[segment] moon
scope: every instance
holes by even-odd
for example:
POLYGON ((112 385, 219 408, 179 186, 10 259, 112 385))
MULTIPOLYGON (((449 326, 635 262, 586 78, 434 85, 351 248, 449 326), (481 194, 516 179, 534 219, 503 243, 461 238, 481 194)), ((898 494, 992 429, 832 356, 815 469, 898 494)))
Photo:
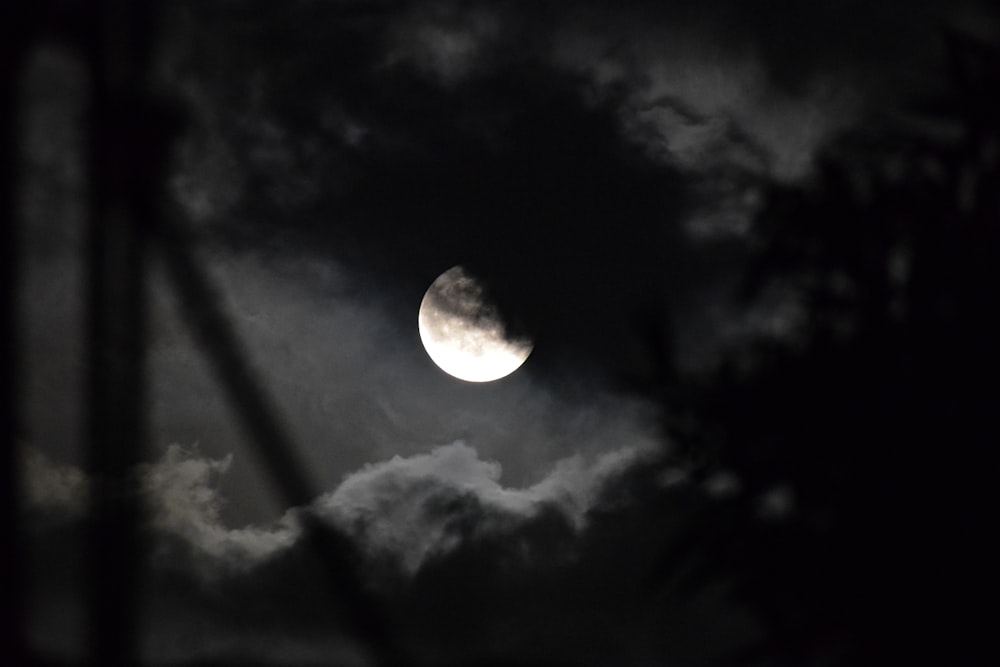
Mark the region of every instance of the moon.
POLYGON ((532 340, 510 338, 497 308, 487 297, 483 286, 461 266, 455 266, 442 273, 428 288, 421 302, 418 317, 418 324, 421 340, 431 360, 446 373, 464 381, 480 383, 493 381, 508 376, 524 364, 533 349, 532 340))

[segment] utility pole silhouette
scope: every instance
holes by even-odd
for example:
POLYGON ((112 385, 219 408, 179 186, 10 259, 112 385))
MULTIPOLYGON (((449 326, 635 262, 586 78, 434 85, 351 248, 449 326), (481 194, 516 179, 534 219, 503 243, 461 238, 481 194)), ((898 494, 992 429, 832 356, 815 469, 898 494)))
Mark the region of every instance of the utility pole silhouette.
MULTIPOLYGON (((92 478, 87 559, 87 664, 99 666, 140 664, 140 625, 138 592, 144 573, 143 509, 133 470, 142 459, 145 436, 148 269, 151 255, 158 252, 207 360, 236 413, 242 418, 257 455, 289 506, 306 508, 317 495, 272 404, 255 377, 206 273, 193 258, 191 241, 162 191, 170 142, 181 127, 181 114, 151 94, 149 85, 158 3, 135 0, 100 0, 82 7, 55 2, 33 3, 29 10, 8 2, 0 11, 3 33, 0 92, 0 208, 7 218, 0 228, 0 371, 4 389, 13 394, 18 382, 17 297, 18 256, 15 188, 17 84, 25 54, 45 37, 65 41, 85 59, 91 83, 88 159, 86 326, 88 354, 86 387, 88 468, 92 478)), ((385 615, 362 585, 350 541, 307 509, 300 513, 306 544, 316 553, 326 572, 332 601, 342 608, 347 629, 378 665, 408 665, 385 615)), ((18 462, 15 444, 18 414, 16 396, 7 396, 0 415, 4 542, 2 558, 5 621, 0 649, 6 664, 23 664, 25 657, 21 579, 24 565, 18 558, 18 462)))

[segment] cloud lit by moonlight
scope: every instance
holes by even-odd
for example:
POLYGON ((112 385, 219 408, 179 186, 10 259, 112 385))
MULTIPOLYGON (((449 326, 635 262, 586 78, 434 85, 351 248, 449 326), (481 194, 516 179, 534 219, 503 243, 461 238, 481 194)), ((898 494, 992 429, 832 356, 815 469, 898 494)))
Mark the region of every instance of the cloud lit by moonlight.
POLYGON ((435 364, 452 376, 470 382, 488 382, 507 376, 519 368, 531 353, 533 345, 529 340, 508 338, 506 329, 497 308, 487 298, 481 284, 460 266, 455 266, 441 274, 429 287, 421 303, 418 319, 419 332, 426 351, 435 364))

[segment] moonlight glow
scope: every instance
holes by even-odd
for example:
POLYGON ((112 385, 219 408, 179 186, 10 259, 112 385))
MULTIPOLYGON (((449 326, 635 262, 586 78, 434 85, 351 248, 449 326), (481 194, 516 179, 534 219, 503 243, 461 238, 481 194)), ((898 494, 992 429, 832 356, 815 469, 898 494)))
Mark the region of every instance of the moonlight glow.
POLYGON ((418 319, 419 332, 424 346, 431 359, 443 370, 454 377, 471 382, 488 382, 507 376, 521 366, 529 356, 533 346, 529 340, 508 340, 503 322, 496 308, 486 300, 483 289, 476 280, 457 265, 440 275, 428 289, 421 303, 418 319))

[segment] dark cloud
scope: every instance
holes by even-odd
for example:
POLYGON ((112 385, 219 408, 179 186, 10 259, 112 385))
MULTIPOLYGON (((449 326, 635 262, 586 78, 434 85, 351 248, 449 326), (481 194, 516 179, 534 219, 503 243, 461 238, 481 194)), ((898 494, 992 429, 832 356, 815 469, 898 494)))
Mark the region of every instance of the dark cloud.
POLYGON ((889 3, 807 7, 782 2, 753 10, 739 3, 713 2, 708 8, 682 2, 615 6, 583 3, 542 8, 481 3, 423 3, 404 7, 303 3, 280 9, 268 3, 220 6, 209 12, 190 6, 173 10, 163 82, 191 103, 193 129, 182 144, 175 183, 183 207, 202 224, 225 230, 227 245, 243 237, 336 258, 411 303, 441 271, 460 263, 479 273, 537 337, 535 366, 637 372, 656 354, 634 333, 636 319, 671 317, 673 327, 692 327, 686 338, 704 338, 711 324, 687 299, 720 292, 720 274, 730 274, 760 196, 747 174, 795 181, 810 175, 814 157, 828 139, 862 118, 871 102, 887 97, 899 71, 922 71, 940 17, 968 12, 937 5, 900 13, 889 3))
MULTIPOLYGON (((221 521, 219 477, 225 474, 230 459, 213 460, 172 445, 162 459, 135 471, 148 520, 143 530, 149 541, 141 603, 152 631, 142 642, 152 664, 195 659, 239 659, 257 652, 248 649, 246 627, 261 627, 249 643, 269 646, 256 660, 322 662, 338 654, 367 665, 363 650, 352 641, 337 600, 308 542, 301 538, 297 509, 270 525, 229 528, 221 521)), ((597 506, 607 504, 609 487, 640 459, 636 452, 617 452, 589 462, 576 457, 559 463, 540 483, 521 490, 500 486, 500 465, 480 459, 474 449, 458 443, 423 454, 369 465, 347 477, 337 489, 317 499, 311 511, 345 530, 365 556, 367 585, 395 608, 401 595, 412 604, 441 586, 443 595, 460 580, 476 587, 477 569, 501 567, 508 576, 575 562, 597 506), (460 579, 433 584, 442 568, 457 572, 460 579)), ((29 540, 32 552, 35 609, 29 626, 37 651, 53 656, 78 654, 81 648, 71 637, 82 632, 85 617, 78 555, 89 518, 78 496, 87 479, 80 470, 54 466, 30 450, 26 451, 28 512, 46 512, 50 520, 34 524, 29 540), (64 632, 58 645, 46 647, 39 639, 60 623, 59 609, 74 610, 73 632, 64 632)), ((409 641, 422 646, 427 640, 446 646, 445 637, 424 636, 423 621, 414 625, 402 615, 397 622, 409 641)), ((487 598, 502 593, 490 587, 470 592, 469 603, 492 604, 487 598)), ((504 590, 501 605, 515 604, 504 590)))
MULTIPOLYGON (((727 598, 724 591, 694 596, 649 578, 664 545, 680 524, 666 519, 684 506, 664 495, 649 468, 622 457, 588 466, 569 460, 543 482, 529 489, 505 489, 498 484, 498 465, 481 460, 465 445, 458 444, 409 459, 398 458, 364 468, 317 502, 316 509, 352 533, 365 556, 367 586, 390 613, 392 626, 408 655, 422 664, 637 664, 669 655, 682 664, 708 664, 741 648, 758 635, 758 621, 727 598)), ((317 556, 288 523, 236 530, 223 528, 218 516, 218 483, 211 475, 224 474, 225 465, 173 447, 162 460, 141 470, 140 477, 149 509, 149 554, 139 607, 145 621, 139 645, 148 664, 272 664, 371 664, 368 649, 353 639, 344 615, 352 613, 329 583, 317 556)), ((81 649, 86 615, 81 596, 82 573, 77 556, 87 522, 58 519, 34 526, 30 540, 35 604, 28 628, 36 650, 43 656, 73 660, 81 649), (51 632, 60 638, 55 643, 42 640, 51 632)))
MULTIPOLYGON (((981 436, 941 425, 985 403, 927 358, 946 347, 972 368, 992 329, 960 310, 990 303, 949 293, 969 263, 939 253, 976 246, 919 230, 930 213, 961 222, 995 176, 996 143, 981 113, 972 158, 910 140, 899 154, 843 157, 845 135, 889 136, 907 96, 944 90, 941 30, 956 24, 991 33, 983 3, 794 2, 546 3, 251 2, 174 2, 162 8, 154 67, 155 92, 181 109, 186 122, 171 148, 165 215, 196 233, 190 249, 216 287, 252 376, 259 380, 313 485, 311 506, 289 508, 252 452, 241 416, 228 405, 159 263, 149 284, 149 441, 135 475, 146 508, 141 650, 152 664, 372 664, 372 655, 351 631, 353 608, 327 586, 328 571, 302 535, 306 513, 337 527, 408 656, 427 664, 862 664, 904 634, 879 634, 918 620, 907 608, 924 581, 912 526, 946 515, 916 492, 898 442, 947 459, 924 438, 958 447, 981 436), (503 382, 470 387, 442 375, 420 349, 416 311, 430 281, 454 265, 464 265, 536 343, 530 362, 503 382), (911 424, 915 413, 931 421, 930 436, 911 424), (912 219, 917 231, 884 230, 912 219)), ((18 130, 23 247, 25 548, 29 571, 28 640, 43 657, 72 662, 86 641, 85 566, 88 484, 79 442, 83 429, 85 132, 89 82, 78 54, 44 43, 27 60, 18 130)))
MULTIPOLYGON (((495 63, 463 81, 461 87, 442 86, 412 57, 383 63, 369 52, 367 61, 324 53, 322 43, 315 51, 291 50, 286 55, 308 73, 321 66, 326 73, 319 88, 311 78, 296 89, 272 66, 285 58, 252 62, 259 89, 256 108, 229 107, 232 144, 250 149, 259 145, 259 133, 243 133, 263 121, 295 139, 303 152, 256 170, 253 153, 239 159, 264 189, 281 182, 318 183, 314 194, 281 204, 278 197, 256 198, 227 217, 240 231, 255 230, 287 240, 297 234, 312 239, 311 246, 352 265, 365 267, 412 300, 444 269, 462 263, 489 283, 506 309, 514 310, 539 339, 536 364, 543 364, 560 349, 582 348, 574 363, 591 363, 635 344, 616 324, 648 304, 647 296, 669 287, 653 267, 676 265, 669 224, 683 207, 677 180, 668 167, 649 163, 640 148, 623 141, 616 110, 606 103, 586 105, 578 76, 558 70, 537 53, 509 63, 495 63), (340 124, 326 130, 321 125, 324 108, 334 107, 335 116, 362 117, 369 126, 364 142, 354 147, 341 134, 340 124), (341 165, 312 164, 306 153, 341 165), (354 79, 363 72, 366 86, 354 79), (258 113, 262 121, 244 119, 258 113), (292 98, 297 110, 287 109, 292 98)), ((240 79, 231 90, 251 95, 240 79)), ((334 16, 329 18, 330 30, 344 29, 334 16)), ((266 34, 279 40, 280 28, 266 34)))

